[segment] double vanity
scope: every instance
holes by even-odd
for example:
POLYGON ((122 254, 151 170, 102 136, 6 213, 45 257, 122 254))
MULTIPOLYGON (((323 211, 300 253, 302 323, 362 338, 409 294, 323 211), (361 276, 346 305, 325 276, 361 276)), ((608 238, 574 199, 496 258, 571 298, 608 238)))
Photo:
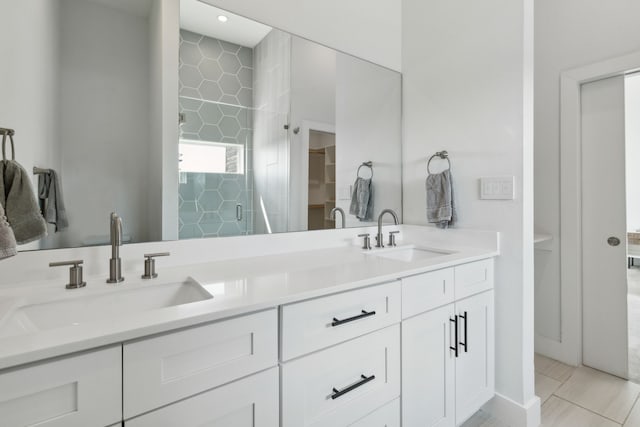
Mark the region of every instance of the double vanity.
MULTIPOLYGON (((230 254, 226 260, 201 262, 207 255, 193 253, 193 263, 158 263, 157 279, 139 279, 141 271, 124 270, 126 280, 118 285, 106 285, 104 276, 88 275, 86 288, 65 290, 65 280, 33 282, 0 287, 0 411, 3 425, 74 426, 256 426, 260 427, 341 426, 459 426, 494 395, 493 257, 498 255, 497 234, 400 225, 397 246, 364 250, 355 232, 373 234, 376 227, 315 232, 297 236, 291 234, 277 238, 291 240, 291 253, 264 252, 262 256, 230 254)), ((189 242, 167 243, 173 257, 188 257, 189 242)), ((259 246, 275 236, 254 236, 259 246)), ((224 242, 215 239, 210 242, 214 254, 224 242)))

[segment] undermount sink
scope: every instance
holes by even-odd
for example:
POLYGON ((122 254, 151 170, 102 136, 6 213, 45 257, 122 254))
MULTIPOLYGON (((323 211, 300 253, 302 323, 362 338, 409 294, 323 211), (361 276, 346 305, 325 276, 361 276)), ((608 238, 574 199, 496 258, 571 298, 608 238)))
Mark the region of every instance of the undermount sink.
POLYGON ((14 313, 12 322, 14 326, 21 325, 24 332, 35 330, 46 330, 69 326, 75 326, 100 320, 120 318, 125 315, 201 301, 213 298, 203 287, 191 278, 183 282, 145 286, 134 289, 121 289, 98 295, 90 295, 44 303, 22 306, 14 313))
POLYGON ((412 246, 407 246, 403 247, 399 247, 384 249, 380 249, 369 252, 370 254, 378 257, 407 262, 420 261, 451 254, 455 252, 437 249, 423 248, 412 246))

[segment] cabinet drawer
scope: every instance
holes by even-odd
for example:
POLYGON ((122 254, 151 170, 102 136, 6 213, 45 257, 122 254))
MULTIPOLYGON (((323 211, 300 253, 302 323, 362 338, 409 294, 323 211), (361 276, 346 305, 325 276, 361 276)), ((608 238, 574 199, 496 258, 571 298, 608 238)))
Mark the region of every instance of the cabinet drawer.
POLYGON ((399 325, 394 325, 387 328, 295 360, 282 365, 282 427, 333 427, 348 426, 400 395, 400 346, 399 325))
POLYGON ((455 296, 456 300, 494 288, 493 287, 494 277, 493 262, 493 258, 454 267, 455 271, 455 296))
POLYGON ((398 281, 385 284, 343 293, 285 306, 281 308, 282 322, 282 334, 281 338, 282 352, 282 360, 288 360, 316 350, 336 344, 385 327, 400 321, 400 285, 398 281))
POLYGON ((414 276, 407 277, 402 279, 402 318, 404 319, 452 302, 454 301, 454 272, 453 268, 448 268, 414 276))
POLYGON ((125 422, 126 427, 199 427, 203 426, 212 427, 279 427, 279 385, 278 368, 272 368, 268 370, 248 377, 157 410, 125 422))
POLYGON ((101 350, 69 357, 0 373, 0 425, 9 426, 74 427, 105 426, 121 421, 122 402, 121 383, 121 345, 101 350))
POLYGON ((123 348, 124 398, 124 415, 125 419, 212 388, 277 364, 277 313, 275 309, 233 319, 210 324, 135 342, 125 344, 123 348))
POLYGON ((376 410, 370 414, 350 425, 349 427, 400 427, 400 399, 396 399, 391 402, 376 410))

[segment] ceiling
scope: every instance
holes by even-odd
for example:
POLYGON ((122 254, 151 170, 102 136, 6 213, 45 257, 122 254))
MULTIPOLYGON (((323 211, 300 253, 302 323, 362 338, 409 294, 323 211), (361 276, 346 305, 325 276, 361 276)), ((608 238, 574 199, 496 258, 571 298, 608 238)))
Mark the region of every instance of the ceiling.
POLYGON ((226 41, 243 46, 253 48, 270 32, 272 28, 267 26, 218 8, 199 0, 180 0, 180 28, 217 39, 226 41), (228 21, 223 23, 218 20, 218 15, 223 15, 227 17, 228 21))

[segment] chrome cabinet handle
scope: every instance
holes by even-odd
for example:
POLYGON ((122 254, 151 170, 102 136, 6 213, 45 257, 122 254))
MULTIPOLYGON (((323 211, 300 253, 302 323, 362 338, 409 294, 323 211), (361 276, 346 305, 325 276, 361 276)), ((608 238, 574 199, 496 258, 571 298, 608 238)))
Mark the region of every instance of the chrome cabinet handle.
POLYGON ((356 383, 349 386, 341 390, 333 388, 333 394, 331 395, 331 399, 335 399, 340 397, 354 390, 375 379, 375 374, 368 377, 364 375, 361 375, 361 380, 356 383))
POLYGON ((376 311, 372 311, 368 312, 364 310, 362 310, 361 314, 348 318, 340 320, 334 317, 332 322, 331 325, 333 327, 337 326, 357 320, 376 315, 376 311))

